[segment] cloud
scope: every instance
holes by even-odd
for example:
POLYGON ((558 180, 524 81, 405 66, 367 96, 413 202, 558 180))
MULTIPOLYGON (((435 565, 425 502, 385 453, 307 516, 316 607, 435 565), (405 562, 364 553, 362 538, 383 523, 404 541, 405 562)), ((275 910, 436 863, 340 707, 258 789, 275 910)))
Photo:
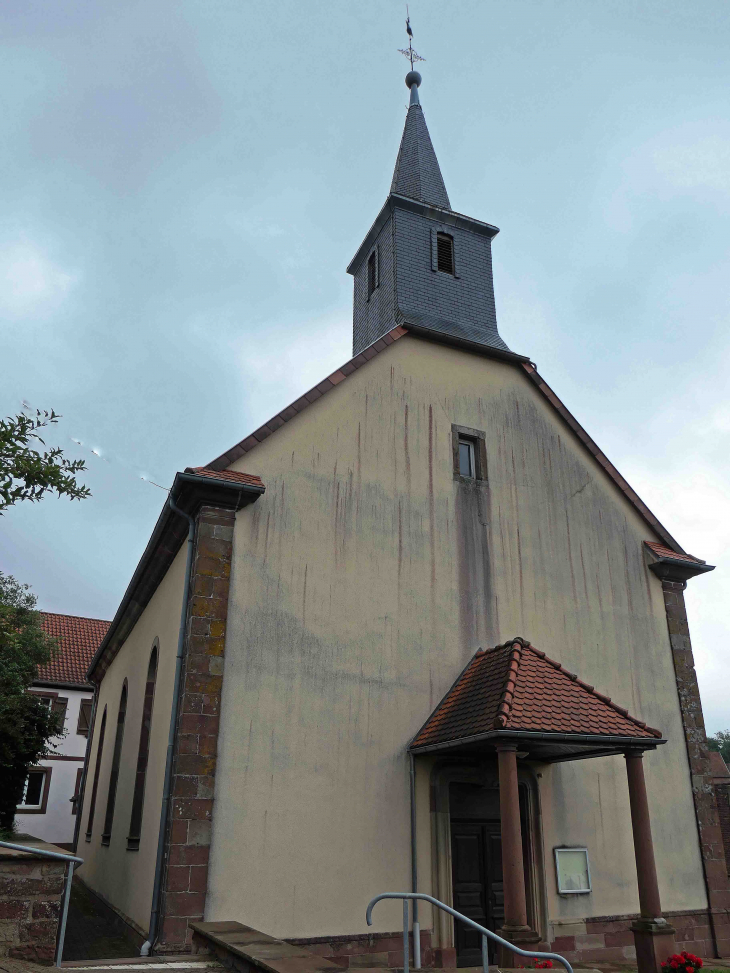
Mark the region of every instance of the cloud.
POLYGON ((0 313, 12 318, 21 318, 50 313, 59 307, 79 280, 79 275, 64 270, 58 266, 30 241, 21 240, 0 246, 0 313))

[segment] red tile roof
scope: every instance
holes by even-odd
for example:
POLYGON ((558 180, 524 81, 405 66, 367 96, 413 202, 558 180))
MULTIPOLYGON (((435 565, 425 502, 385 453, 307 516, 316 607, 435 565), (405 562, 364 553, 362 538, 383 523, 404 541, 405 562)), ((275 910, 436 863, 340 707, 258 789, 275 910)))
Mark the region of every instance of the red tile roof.
POLYGON ((705 564, 706 562, 687 554, 677 552, 657 542, 652 542, 644 541, 645 545, 659 558, 669 558, 675 560, 696 564, 705 564))
POLYGON ((100 645, 110 625, 110 621, 83 617, 41 612, 43 629, 50 635, 58 639, 61 648, 58 656, 46 665, 38 668, 37 680, 41 682, 83 685, 89 685, 86 674, 93 655, 100 645))
POLYGON ((263 488, 264 484, 259 476, 230 470, 214 470, 207 467, 187 467, 185 472, 214 479, 230 481, 252 486, 257 486, 263 488))
POLYGON ((709 751, 711 772, 712 776, 717 779, 730 778, 730 772, 721 754, 715 751, 709 751))
POLYGON ((661 732, 630 716, 626 710, 618 705, 522 639, 516 639, 487 651, 479 650, 411 743, 413 749, 475 737, 497 730, 529 731, 546 733, 617 736, 635 739, 661 737, 661 732))

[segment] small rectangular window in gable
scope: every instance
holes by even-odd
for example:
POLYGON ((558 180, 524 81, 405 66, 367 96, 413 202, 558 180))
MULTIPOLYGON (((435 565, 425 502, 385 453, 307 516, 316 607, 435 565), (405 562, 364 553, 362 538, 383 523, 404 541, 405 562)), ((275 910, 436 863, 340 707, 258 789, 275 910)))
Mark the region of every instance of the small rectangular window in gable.
POLYGON ((438 271, 449 274, 453 276, 455 272, 454 253, 454 241, 452 235, 440 232, 437 235, 437 267, 438 271))
POLYGON ((377 254, 375 250, 369 255, 367 266, 367 293, 368 299, 370 298, 377 286, 377 254))

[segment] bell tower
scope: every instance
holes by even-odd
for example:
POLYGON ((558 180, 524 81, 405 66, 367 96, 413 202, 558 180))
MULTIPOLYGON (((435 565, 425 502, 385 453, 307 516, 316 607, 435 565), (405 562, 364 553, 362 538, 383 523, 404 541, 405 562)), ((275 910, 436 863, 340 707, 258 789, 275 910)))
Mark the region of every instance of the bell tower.
POLYGON ((494 226, 453 211, 419 100, 420 73, 411 69, 404 79, 410 91, 410 101, 389 195, 375 221, 347 269, 354 278, 353 355, 358 354, 398 324, 410 325, 412 329, 436 332, 509 352, 497 329, 492 272, 491 241, 499 231, 494 226))

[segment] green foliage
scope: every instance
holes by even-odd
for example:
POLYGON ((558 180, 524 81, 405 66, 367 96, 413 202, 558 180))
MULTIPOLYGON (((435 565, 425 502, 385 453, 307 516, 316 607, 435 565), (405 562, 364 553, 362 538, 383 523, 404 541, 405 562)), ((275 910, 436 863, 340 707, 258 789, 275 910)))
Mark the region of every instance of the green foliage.
POLYGON ((730 730, 720 731, 714 736, 707 738, 708 749, 720 753, 726 763, 730 766, 730 730))
POLYGON ((38 696, 26 692, 35 677, 36 667, 50 661, 57 651, 57 642, 41 629, 41 615, 36 609, 36 600, 29 587, 0 572, 0 779, 3 783, 0 793, 0 830, 12 831, 15 809, 21 798, 27 769, 48 753, 47 741, 61 732, 60 717, 49 710, 38 696))
POLYGON ((0 421, 0 515, 9 507, 22 500, 38 501, 49 491, 74 499, 83 499, 90 495, 89 488, 77 484, 75 474, 86 469, 84 460, 67 460, 59 446, 40 452, 32 446, 34 442, 46 446, 43 440, 38 434, 38 430, 57 422, 59 417, 53 412, 36 410, 35 416, 20 414, 0 421))

